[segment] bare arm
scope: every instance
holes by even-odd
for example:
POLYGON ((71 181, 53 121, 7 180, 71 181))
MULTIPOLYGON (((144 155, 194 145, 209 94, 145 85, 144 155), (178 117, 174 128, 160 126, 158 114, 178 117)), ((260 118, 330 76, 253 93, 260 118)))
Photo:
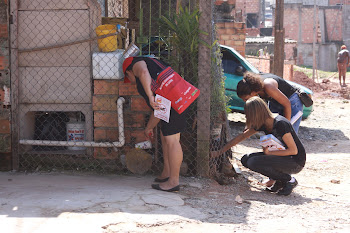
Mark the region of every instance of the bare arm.
POLYGON ((220 150, 211 152, 211 153, 210 157, 214 158, 219 156, 224 153, 232 147, 243 141, 258 132, 253 129, 247 129, 249 130, 245 130, 244 132, 240 134, 236 137, 228 142, 227 144, 223 146, 220 150))
POLYGON ((285 156, 296 155, 298 152, 298 150, 295 142, 291 133, 286 133, 282 138, 287 147, 287 149, 286 150, 270 151, 269 151, 267 147, 265 147, 263 148, 263 152, 267 155, 285 156))
POLYGON ((142 61, 138 61, 133 67, 133 71, 134 75, 138 77, 145 91, 145 92, 149 99, 150 105, 151 105, 153 109, 158 109, 159 107, 157 103, 155 102, 155 98, 153 93, 151 90, 151 85, 152 79, 147 67, 146 62, 142 61))
POLYGON ((266 94, 275 100, 283 106, 284 110, 284 117, 288 119, 289 121, 291 118, 291 104, 289 100, 278 88, 278 84, 276 80, 269 78, 264 80, 264 89, 266 93, 266 94))
POLYGON ((144 132, 147 139, 150 140, 153 138, 153 130, 158 123, 159 123, 160 119, 155 117, 153 113, 152 111, 152 113, 146 127, 144 132))

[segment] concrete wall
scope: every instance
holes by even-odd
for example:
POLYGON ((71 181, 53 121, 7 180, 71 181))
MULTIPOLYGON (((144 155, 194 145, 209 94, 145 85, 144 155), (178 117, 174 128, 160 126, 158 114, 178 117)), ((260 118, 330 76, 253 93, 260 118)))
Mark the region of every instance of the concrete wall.
MULTIPOLYGON (((326 44, 322 45, 318 44, 317 43, 316 48, 317 68, 321 70, 328 71, 336 71, 337 69, 337 61, 336 63, 337 54, 339 50, 339 45, 334 43, 332 44, 326 44)), ((298 44, 297 50, 298 49, 297 65, 311 66, 312 68, 313 64, 313 45, 311 44, 298 44)))
MULTIPOLYGON (((349 15, 350 11, 348 10, 349 6, 343 6, 343 8, 336 6, 331 6, 327 7, 317 7, 317 32, 316 38, 317 48, 317 65, 319 70, 332 71, 336 70, 335 51, 339 51, 339 48, 343 42, 348 45, 350 42, 345 38, 350 38, 350 26, 349 28, 350 19, 342 16, 349 15)), ((298 52, 297 65, 313 66, 313 61, 312 48, 314 33, 313 29, 314 25, 314 7, 311 5, 305 5, 303 6, 295 4, 285 5, 285 14, 284 18, 285 36, 287 38, 293 39, 298 41, 298 52)))
POLYGON ((340 49, 338 44, 325 44, 324 45, 320 45, 318 48, 318 54, 317 52, 318 60, 318 67, 322 68, 322 70, 327 71, 337 71, 337 55, 340 49))

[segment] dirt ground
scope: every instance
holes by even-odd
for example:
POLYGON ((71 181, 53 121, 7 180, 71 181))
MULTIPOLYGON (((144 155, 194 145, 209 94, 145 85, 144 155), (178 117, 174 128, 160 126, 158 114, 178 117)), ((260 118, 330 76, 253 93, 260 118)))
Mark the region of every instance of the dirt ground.
MULTIPOLYGON (((314 90, 314 111, 308 119, 302 121, 299 134, 307 152, 307 162, 305 168, 295 176, 299 183, 290 196, 280 196, 267 192, 259 183, 264 177, 241 166, 239 159, 246 153, 262 150, 258 144, 258 137, 251 138, 232 148, 233 162, 241 169, 241 173, 234 177, 226 178, 228 185, 221 185, 213 179, 193 177, 180 177, 181 189, 178 193, 161 192, 151 189, 150 184, 154 177, 136 176, 98 176, 59 174, 0 174, 0 231, 8 233, 26 232, 31 233, 47 232, 156 233, 208 233, 256 232, 283 233, 344 233, 350 232, 350 140, 350 129, 349 118, 350 112, 349 89, 339 87, 337 79, 332 78, 328 81, 315 83, 307 79, 301 73, 296 76, 296 81, 314 90)), ((240 133, 244 128, 245 118, 243 114, 233 113, 229 115, 231 133, 233 137, 240 133)))
MULTIPOLYGON (((350 232, 350 152, 350 105, 349 97, 350 91, 349 87, 340 88, 337 78, 332 78, 327 81, 317 83, 305 78, 304 73, 296 73, 295 81, 308 87, 314 91, 314 110, 308 119, 302 121, 299 134, 307 152, 307 162, 305 168, 294 177, 300 182, 290 196, 282 197, 268 192, 258 183, 266 178, 248 170, 241 166, 239 159, 246 153, 260 150, 257 137, 248 139, 232 149, 234 159, 242 171, 229 185, 221 185, 211 180, 201 180, 202 184, 201 189, 188 185, 183 189, 186 197, 186 204, 199 208, 210 217, 202 221, 234 225, 234 232, 350 232)), ((245 119, 243 114, 233 113, 229 115, 232 137, 243 131, 245 119)), ((185 178, 187 184, 191 184, 191 178, 185 178)))

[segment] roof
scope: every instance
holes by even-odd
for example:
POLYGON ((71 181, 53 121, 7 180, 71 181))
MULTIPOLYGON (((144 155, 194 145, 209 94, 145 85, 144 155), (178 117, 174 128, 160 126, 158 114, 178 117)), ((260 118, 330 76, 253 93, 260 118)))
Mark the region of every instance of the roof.
MULTIPOLYGON (((270 36, 266 37, 247 37, 245 40, 246 43, 263 43, 274 44, 274 38, 273 36, 270 36)), ((297 41, 296 40, 288 39, 290 38, 285 38, 285 43, 297 43, 297 41)))

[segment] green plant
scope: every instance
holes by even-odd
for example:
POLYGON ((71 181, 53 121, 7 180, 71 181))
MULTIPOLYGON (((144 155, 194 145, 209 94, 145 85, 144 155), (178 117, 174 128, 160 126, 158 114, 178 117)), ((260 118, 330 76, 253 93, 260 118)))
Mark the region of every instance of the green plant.
POLYGON ((225 119, 227 99, 224 86, 225 77, 222 68, 220 46, 216 40, 211 46, 202 42, 199 38, 200 33, 207 34, 199 29, 199 19, 201 14, 197 8, 192 11, 188 8, 183 9, 181 6, 179 9, 179 13, 167 17, 163 15, 160 19, 160 26, 163 36, 170 32, 170 37, 168 37, 168 41, 172 48, 171 50, 175 53, 175 56, 170 56, 169 62, 185 79, 190 80, 193 84, 197 85, 198 81, 198 53, 199 43, 203 43, 212 50, 211 57, 211 116, 210 118, 212 123, 217 122, 221 122, 225 119))
POLYGON ((168 61, 186 80, 190 80, 192 83, 196 85, 198 81, 198 49, 200 41, 199 38, 199 34, 204 32, 200 31, 199 26, 199 21, 200 13, 198 9, 195 9, 192 11, 187 7, 184 9, 180 6, 178 14, 172 14, 169 16, 162 16, 159 21, 159 23, 162 35, 168 36, 168 43, 172 46, 171 50, 174 56, 170 56, 168 61))
POLYGON ((212 47, 211 64, 211 114, 210 116, 212 124, 217 123, 222 123, 225 119, 225 115, 227 111, 227 103, 228 99, 225 94, 225 78, 224 73, 222 67, 222 55, 220 49, 219 42, 215 41, 212 47))
MULTIPOLYGON (((309 66, 292 66, 294 67, 294 71, 298 71, 302 72, 307 75, 310 79, 312 79, 313 73, 313 68, 309 66)), ((320 79, 329 78, 336 76, 334 71, 327 71, 317 70, 317 73, 320 79)))

